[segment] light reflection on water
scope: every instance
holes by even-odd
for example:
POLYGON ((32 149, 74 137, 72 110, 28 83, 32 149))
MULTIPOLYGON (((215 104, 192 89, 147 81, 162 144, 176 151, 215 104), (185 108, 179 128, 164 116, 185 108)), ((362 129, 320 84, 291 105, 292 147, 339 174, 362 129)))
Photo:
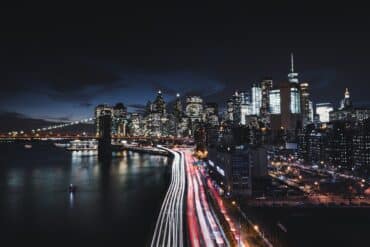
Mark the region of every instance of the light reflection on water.
MULTIPOLYGON (((64 232, 61 237, 77 238, 77 234, 82 234, 86 242, 104 239, 113 240, 117 238, 125 238, 126 243, 135 240, 138 246, 146 245, 148 240, 151 236, 158 212, 168 184, 168 178, 166 171, 167 157, 154 156, 129 152, 122 152, 109 162, 99 162, 97 155, 82 155, 54 147, 50 144, 44 144, 33 144, 33 149, 25 150, 22 145, 9 144, 6 148, 0 146, 0 219, 0 226, 7 230, 1 235, 22 239, 22 233, 19 229, 29 229, 34 232, 64 232), (76 194, 68 193, 68 184, 74 184, 77 188, 76 194), (134 222, 137 224, 131 224, 127 222, 134 222)), ((28 231, 23 231, 24 235, 28 231)), ((47 239, 48 235, 43 235, 47 239)))

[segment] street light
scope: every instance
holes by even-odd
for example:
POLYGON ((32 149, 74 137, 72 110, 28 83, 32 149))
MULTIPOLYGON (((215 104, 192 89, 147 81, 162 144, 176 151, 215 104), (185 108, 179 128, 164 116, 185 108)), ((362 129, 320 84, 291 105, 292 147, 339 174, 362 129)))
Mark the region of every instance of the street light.
POLYGON ((236 205, 236 202, 234 201, 231 202, 233 203, 231 204, 236 205))
POLYGON ((258 225, 254 225, 253 227, 255 231, 259 232, 259 228, 258 225))

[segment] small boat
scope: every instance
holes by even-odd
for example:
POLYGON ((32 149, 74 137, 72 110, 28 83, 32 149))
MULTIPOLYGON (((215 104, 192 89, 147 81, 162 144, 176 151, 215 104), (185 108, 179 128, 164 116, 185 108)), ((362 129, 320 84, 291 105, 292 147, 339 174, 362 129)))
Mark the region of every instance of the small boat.
POLYGON ((75 186, 72 184, 70 184, 69 187, 69 193, 75 193, 76 191, 76 186, 75 186))
POLYGON ((25 143, 24 148, 29 149, 33 148, 32 147, 32 145, 30 144, 26 144, 25 143))
POLYGON ((54 145, 55 147, 66 148, 70 146, 70 144, 68 143, 54 143, 54 145))

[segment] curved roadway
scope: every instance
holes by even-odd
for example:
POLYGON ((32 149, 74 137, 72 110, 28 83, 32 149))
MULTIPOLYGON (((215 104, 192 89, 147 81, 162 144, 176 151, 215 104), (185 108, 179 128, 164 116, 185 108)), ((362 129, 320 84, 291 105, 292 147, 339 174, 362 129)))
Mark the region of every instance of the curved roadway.
POLYGON ((161 148, 167 151, 173 155, 171 182, 162 205, 157 222, 155 228, 154 233, 151 244, 151 247, 164 246, 171 247, 175 246, 184 247, 183 221, 183 211, 184 213, 183 202, 185 193, 186 183, 186 177, 183 159, 183 156, 179 153, 163 147, 161 148))

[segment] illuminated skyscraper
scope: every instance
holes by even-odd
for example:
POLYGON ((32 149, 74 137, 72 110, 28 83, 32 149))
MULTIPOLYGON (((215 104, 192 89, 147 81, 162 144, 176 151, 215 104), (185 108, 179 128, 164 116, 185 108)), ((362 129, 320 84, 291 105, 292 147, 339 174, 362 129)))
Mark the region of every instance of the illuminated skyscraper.
POLYGON ((296 83, 298 84, 299 82, 298 77, 298 73, 294 72, 294 56, 292 52, 291 54, 291 62, 290 73, 288 73, 288 81, 291 83, 296 83))
POLYGON ((280 90, 278 89, 274 89, 269 92, 269 112, 272 114, 280 114, 281 112, 281 105, 280 90))
POLYGON ((154 102, 153 101, 153 106, 152 111, 156 113, 163 114, 167 113, 166 112, 166 109, 165 102, 163 98, 161 90, 159 90, 156 98, 154 102))
POLYGON ((259 116, 260 114, 261 107, 262 103, 262 91, 260 86, 256 83, 252 85, 252 106, 251 104, 252 110, 252 115, 256 115, 259 116))
POLYGON ((124 103, 117 103, 113 108, 112 130, 112 134, 117 135, 124 135, 126 134, 126 130, 127 112, 127 108, 122 104, 124 103))
POLYGON ((331 103, 317 103, 316 106, 316 113, 317 115, 318 113, 320 122, 325 123, 329 122, 329 112, 333 111, 333 107, 331 103))
POLYGON ((312 118, 310 116, 310 109, 309 90, 309 84, 306 82, 302 82, 304 83, 300 83, 300 95, 301 103, 300 101, 301 107, 302 118, 304 126, 312 122, 312 118))
POLYGON ((232 97, 233 103, 233 118, 234 124, 240 124, 241 120, 241 96, 237 90, 232 97))
POLYGON ((231 121, 235 120, 234 119, 233 113, 234 111, 234 103, 233 99, 229 99, 227 102, 226 116, 226 120, 231 121))
POLYGON ((314 112, 313 103, 310 99, 309 102, 309 114, 308 119, 310 123, 313 123, 314 121, 314 112))
POLYGON ((370 108, 363 107, 359 108, 360 107, 354 107, 351 100, 350 95, 348 88, 346 88, 344 98, 341 102, 339 110, 335 110, 331 111, 329 115, 330 121, 335 121, 342 120, 354 122, 360 122, 368 118, 370 118, 370 108))
POLYGON ((218 118, 218 105, 215 103, 206 103, 205 106, 204 112, 205 114, 206 122, 210 127, 214 127, 219 125, 218 118))
POLYGON ((182 116, 183 111, 182 109, 182 105, 180 97, 180 94, 178 94, 177 93, 176 98, 173 108, 173 113, 176 118, 177 119, 179 120, 182 116))
POLYGON ((240 92, 240 97, 241 101, 240 106, 240 115, 241 115, 240 119, 240 123, 243 125, 247 124, 246 123, 246 117, 249 115, 251 115, 250 98, 250 96, 248 92, 242 92, 244 91, 240 92))
POLYGON ((344 98, 341 100, 340 105, 339 111, 340 110, 341 110, 352 107, 352 102, 350 98, 350 95, 349 90, 347 87, 345 90, 344 98))
POLYGON ((203 99, 198 96, 188 96, 186 99, 186 115, 193 123, 195 120, 202 121, 203 109, 203 99))
POLYGON ((291 87, 290 90, 290 112, 294 114, 300 114, 301 112, 301 104, 299 90, 297 87, 291 87))
POLYGON ((113 108, 110 106, 106 104, 103 104, 96 106, 95 111, 95 126, 96 136, 99 136, 100 125, 99 118, 100 116, 109 114, 113 119, 113 108))
POLYGON ((272 79, 268 78, 265 78, 261 83, 261 107, 260 111, 262 116, 265 117, 269 114, 270 110, 269 105, 269 101, 270 99, 269 94, 273 87, 273 83, 272 79))
MULTIPOLYGON (((294 65, 293 54, 291 54, 291 65, 290 72, 288 75, 288 82, 283 82, 276 88, 270 91, 269 96, 269 102, 271 114, 270 118, 271 128, 275 135, 279 135, 279 133, 284 132, 286 135, 286 140, 290 139, 294 141, 296 135, 296 131, 302 127, 301 102, 301 94, 300 87, 298 79, 298 74, 294 70, 294 65)), ((308 96, 305 93, 305 97, 307 96, 307 115, 309 115, 309 103, 308 96)), ((303 84, 303 88, 308 88, 308 85, 303 84)))

